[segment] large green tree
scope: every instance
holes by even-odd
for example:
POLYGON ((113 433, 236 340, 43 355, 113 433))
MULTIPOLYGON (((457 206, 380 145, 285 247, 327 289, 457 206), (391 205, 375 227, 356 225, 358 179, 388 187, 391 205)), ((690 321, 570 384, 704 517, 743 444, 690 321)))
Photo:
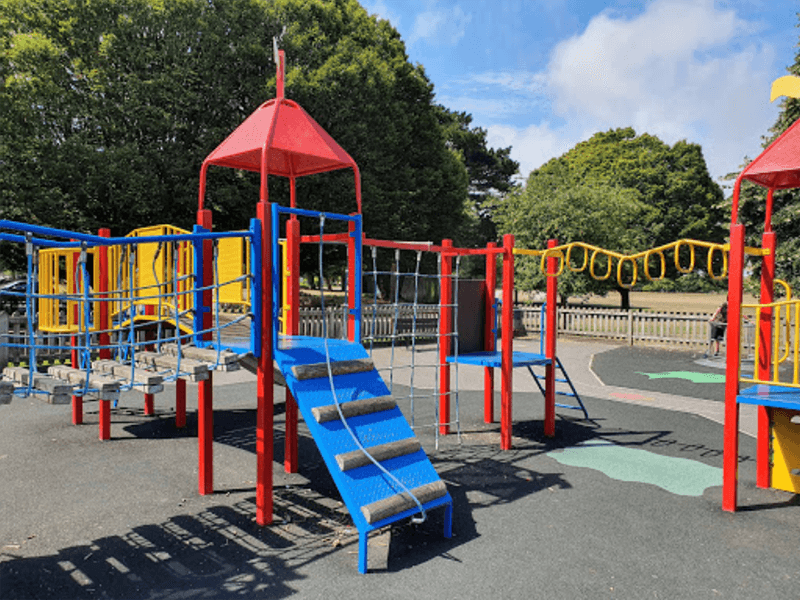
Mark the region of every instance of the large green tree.
MULTIPOLYGON (((636 252, 684 238, 718 241, 723 240, 723 193, 710 177, 699 146, 682 141, 670 146, 650 134, 637 135, 631 127, 598 133, 531 173, 523 190, 510 195, 499 207, 497 217, 500 232, 515 234, 518 246, 536 249, 544 248, 548 239, 555 238, 561 243, 580 241, 622 253, 636 252)), ((629 304, 628 291, 616 285, 614 276, 603 282, 594 281, 587 273, 565 275, 559 283, 564 296, 592 292, 601 293, 613 288, 620 292, 624 308, 629 304)), ((524 267, 531 270, 523 280, 528 286, 541 285, 541 278, 532 266, 524 267)), ((574 261, 578 267, 583 256, 576 256, 574 261)))
MULTIPOLYGON (((261 103, 275 94, 275 67, 272 57, 272 38, 279 35, 287 56, 286 96, 299 102, 355 158, 362 172, 365 230, 372 238, 437 240, 454 235, 467 217, 467 173, 458 152, 448 147, 433 98, 433 87, 421 66, 409 63, 401 37, 389 23, 370 15, 354 0, 6 0, 0 4, 0 126, 0 217, 88 231, 107 226, 117 235, 139 226, 164 222, 186 227, 194 221, 199 169, 204 157, 261 103)), ((214 167, 209 172, 207 201, 219 229, 243 227, 256 210, 257 176, 214 167)), ((299 180, 299 205, 344 213, 354 211, 352 174, 334 173, 299 180)), ((286 183, 270 179, 270 199, 287 203, 286 183)))
POLYGON ((472 116, 465 112, 452 111, 439 104, 439 121, 444 129, 448 147, 456 151, 466 168, 469 178, 469 197, 473 228, 466 234, 473 245, 482 246, 497 239, 497 232, 493 217, 494 206, 508 193, 515 188, 514 176, 518 173, 519 163, 510 158, 511 147, 497 149, 489 147, 486 129, 472 126, 472 116))
MULTIPOLYGON (((788 282, 794 291, 800 288, 800 212, 800 189, 774 191, 772 225, 777 237, 776 261, 776 276, 788 282)), ((757 247, 761 245, 761 235, 764 229, 767 189, 747 181, 743 181, 740 192, 739 219, 745 226, 748 244, 757 247)), ((800 116, 800 99, 784 97, 780 103, 780 112, 776 121, 763 138, 763 144, 765 148, 790 127, 800 116)), ((755 277, 748 278, 747 285, 755 292, 758 288, 758 277, 760 273, 760 260, 751 262, 755 277)), ((795 62, 786 70, 790 75, 800 76, 800 50, 795 54, 795 62)), ((731 173, 727 178, 732 181, 739 173, 731 173)), ((743 168, 747 166, 752 158, 745 158, 743 168)))

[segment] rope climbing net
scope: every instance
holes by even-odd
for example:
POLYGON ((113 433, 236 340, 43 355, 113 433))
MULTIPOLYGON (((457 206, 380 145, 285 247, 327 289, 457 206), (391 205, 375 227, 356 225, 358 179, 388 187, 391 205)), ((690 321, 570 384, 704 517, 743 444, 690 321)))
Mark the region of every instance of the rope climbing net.
MULTIPOLYGON (((223 290, 233 287, 249 292, 258 286, 256 271, 249 271, 249 261, 236 260, 243 267, 235 274, 228 267, 220 273, 221 251, 232 247, 249 249, 255 238, 254 223, 249 231, 228 233, 190 232, 166 226, 138 230, 124 238, 111 238, 0 220, 0 240, 10 246, 25 246, 26 291, 16 296, 24 306, 26 321, 25 334, 7 335, 1 340, 3 362, 19 365, 13 376, 7 368, 3 377, 17 376, 17 394, 50 393, 36 388, 36 379, 46 368, 52 373, 56 363, 70 364, 69 378, 74 396, 96 393, 97 359, 114 361, 128 370, 124 376, 118 367, 113 374, 120 383, 119 392, 137 388, 137 370, 144 369, 143 352, 168 353, 174 355, 174 367, 160 373, 164 382, 188 375, 182 367, 184 345, 216 348, 218 366, 220 353, 224 345, 242 343, 232 335, 238 324, 254 318, 247 298, 247 311, 232 318, 222 315, 223 290)), ((250 334, 245 349, 252 350, 253 342, 250 334)))
POLYGON ((380 352, 388 353, 388 360, 384 368, 391 393, 397 400, 407 402, 411 428, 434 427, 438 449, 440 427, 455 427, 460 439, 461 429, 457 361, 453 369, 454 376, 445 387, 441 381, 443 370, 449 366, 444 357, 459 354, 459 337, 454 323, 458 323, 459 313, 458 305, 461 255, 447 256, 431 244, 409 244, 366 240, 369 252, 367 277, 372 294, 371 303, 364 308, 365 320, 363 342, 369 349, 371 355, 380 352), (440 414, 439 405, 443 394, 453 399, 453 416, 440 414))

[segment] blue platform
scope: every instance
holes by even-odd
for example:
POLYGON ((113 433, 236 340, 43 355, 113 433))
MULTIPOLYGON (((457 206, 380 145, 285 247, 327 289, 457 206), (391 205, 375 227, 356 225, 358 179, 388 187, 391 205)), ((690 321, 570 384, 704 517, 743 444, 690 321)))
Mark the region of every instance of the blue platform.
MULTIPOLYGON (((502 363, 502 353, 499 351, 483 351, 447 357, 447 361, 451 363, 467 364, 481 366, 496 368, 500 368, 502 363)), ((550 364, 551 360, 541 354, 513 351, 513 367, 520 367, 550 364)))
MULTIPOLYGON (((541 380, 543 376, 535 372, 533 367, 550 365, 552 361, 543 354, 517 351, 512 352, 512 368, 526 367, 541 393, 545 396, 545 390, 541 380)), ((447 357, 447 362, 495 368, 500 368, 502 364, 502 351, 482 351, 447 357)), ((573 404, 555 403, 558 407, 582 411, 585 418, 589 418, 588 413, 578 393, 560 361, 556 357, 556 370, 562 372, 562 377, 556 377, 556 382, 568 384, 570 391, 556 391, 556 395, 567 396, 575 399, 579 404, 573 404)))
POLYGON ((800 410, 800 389, 786 386, 776 385, 757 384, 741 391, 737 396, 737 403, 765 406, 795 410, 800 410))
MULTIPOLYGON (((418 514, 420 509, 415 507, 374 523, 369 523, 362 512, 362 507, 400 494, 403 490, 373 464, 342 472, 336 460, 337 455, 359 449, 340 419, 318 423, 312 412, 312 408, 333 405, 334 399, 329 376, 312 379, 298 380, 292 370, 293 366, 326 363, 326 354, 334 362, 369 358, 367 352, 361 345, 341 340, 327 339, 317 338, 301 336, 280 337, 274 358, 318 447, 324 461, 359 532, 359 572, 367 572, 367 536, 369 532, 418 514)), ((347 422, 365 448, 414 437, 413 431, 398 407, 390 410, 348 418, 347 422)), ((387 460, 380 463, 409 489, 441 481, 424 450, 410 454, 387 460)), ((333 376, 334 390, 339 403, 391 395, 376 369, 365 372, 333 376)), ((446 504, 445 536, 450 538, 452 517, 452 497, 448 493, 423 505, 426 511, 446 504)))

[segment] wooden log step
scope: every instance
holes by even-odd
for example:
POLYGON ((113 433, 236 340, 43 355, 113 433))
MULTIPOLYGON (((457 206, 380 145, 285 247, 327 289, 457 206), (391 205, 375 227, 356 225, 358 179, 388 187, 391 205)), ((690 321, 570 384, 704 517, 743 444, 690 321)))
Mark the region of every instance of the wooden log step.
MULTIPOLYGON (((340 407, 345 418, 366 415, 378 412, 390 410, 397 406, 396 401, 390 396, 381 396, 340 403, 340 407)), ((335 404, 322 406, 312 408, 312 413, 318 423, 324 423, 330 421, 339 419, 339 413, 335 404)))
MULTIPOLYGON (((70 404, 73 387, 72 386, 58 379, 46 375, 35 373, 33 380, 33 388, 40 391, 46 392, 46 394, 36 396, 42 396, 49 404, 70 404)), ((29 381, 30 372, 28 368, 20 367, 6 367, 4 370, 4 375, 21 386, 27 386, 29 381)))
POLYGON ((0 381, 0 404, 10 404, 11 400, 13 396, 14 388, 14 384, 9 381, 0 381))
MULTIPOLYGON (((254 374, 258 374, 258 357, 257 357, 251 353, 246 353, 248 354, 241 355, 239 361, 239 365, 248 371, 254 374)), ((277 365, 277 363, 273 362, 274 384, 286 387, 286 385, 284 377, 277 365)))
MULTIPOLYGON (((178 357, 154 352, 137 352, 135 356, 138 364, 154 367, 163 370, 169 370, 176 371, 178 367, 178 357)), ((200 381, 208 378, 208 366, 204 363, 185 357, 181 357, 180 361, 181 377, 187 377, 192 381, 200 381)))
MULTIPOLYGON (((159 375, 140 369, 133 369, 133 383, 141 388, 142 393, 152 394, 163 392, 163 377, 159 375)), ((127 365, 111 360, 102 359, 92 362, 92 368, 100 372, 105 373, 126 381, 130 380, 132 370, 130 365, 127 365)))
MULTIPOLYGON (((88 380, 88 387, 97 390, 97 394, 101 400, 115 401, 119 399, 120 387, 120 382, 112 377, 102 374, 94 373, 90 373, 88 380)), ((68 382, 75 386, 86 386, 86 373, 85 371, 59 365, 55 365, 48 368, 49 374, 57 378, 68 382)))
MULTIPOLYGON (((361 508, 362 513, 369 524, 373 524, 405 511, 416 507, 416 503, 408 493, 404 492, 372 503, 361 508)), ((422 505, 442 497, 448 492, 443 481, 437 481, 410 490, 422 505)))
MULTIPOLYGON (((240 355, 227 349, 220 352, 218 357, 216 349, 210 348, 199 348, 195 346, 181 346, 181 356, 212 365, 216 364, 219 358, 218 370, 227 371, 234 371, 240 368, 239 363, 240 355)), ((161 349, 163 353, 174 356, 178 356, 178 348, 177 344, 162 344, 161 349)))
MULTIPOLYGON (((340 361, 330 362, 332 376, 351 374, 371 371, 375 368, 371 359, 357 359, 355 360, 340 361)), ((328 377, 328 364, 324 362, 292 366, 292 370, 293 374, 297 380, 301 381, 309 379, 328 377)))
MULTIPOLYGON (((414 453, 421 449, 421 445, 417 437, 413 437, 366 448, 367 452, 376 460, 380 462, 414 453)), ((372 460, 363 452, 359 449, 353 451, 336 455, 336 461, 342 471, 347 471, 356 468, 372 464, 372 460)))

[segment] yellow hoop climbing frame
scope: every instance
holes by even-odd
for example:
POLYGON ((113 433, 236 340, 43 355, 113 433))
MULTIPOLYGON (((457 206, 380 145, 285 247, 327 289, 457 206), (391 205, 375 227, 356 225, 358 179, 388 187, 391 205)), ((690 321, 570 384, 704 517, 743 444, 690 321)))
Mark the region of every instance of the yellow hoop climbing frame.
MULTIPOLYGON (((573 242, 547 249, 538 250, 514 248, 514 254, 540 257, 540 271, 550 277, 559 277, 567 268, 571 272, 580 273, 588 268, 590 276, 596 280, 603 281, 610 278, 614 270, 613 264, 616 259, 616 282, 621 288, 632 289, 639 279, 639 260, 643 261, 645 279, 649 281, 663 280, 666 270, 666 253, 673 250, 675 267, 681 273, 689 273, 695 269, 697 248, 707 249, 707 270, 710 277, 716 281, 727 277, 729 245, 690 239, 682 239, 658 247, 631 254, 620 253, 582 242, 573 242), (547 274, 546 259, 550 257, 560 258, 558 267, 554 273, 547 274), (576 249, 584 251, 580 266, 573 265, 572 254, 576 249), (714 270, 714 259, 718 252, 723 264, 717 274, 714 270), (684 248, 688 250, 688 264, 681 263, 681 255, 684 248), (651 261, 655 257, 658 270, 657 276, 651 273, 651 261), (604 257, 607 261, 604 267, 599 263, 599 257, 604 257), (629 271, 629 280, 625 280, 625 270, 629 271)), ((765 256, 769 251, 759 248, 746 247, 745 253, 752 256, 765 256)))

